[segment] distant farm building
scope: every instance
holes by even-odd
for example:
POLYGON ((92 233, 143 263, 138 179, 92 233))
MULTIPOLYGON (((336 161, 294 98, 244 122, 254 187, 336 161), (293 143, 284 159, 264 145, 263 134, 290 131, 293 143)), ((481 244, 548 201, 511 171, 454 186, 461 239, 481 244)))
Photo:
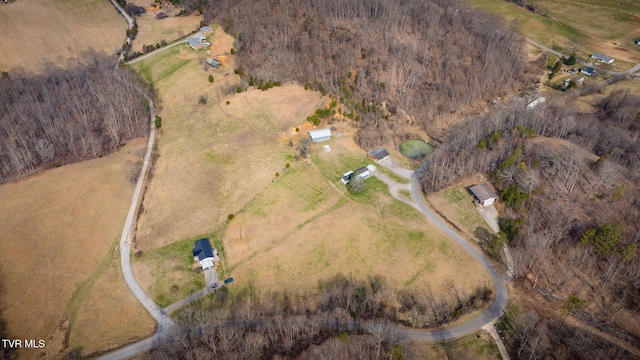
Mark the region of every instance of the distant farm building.
POLYGON ((197 32, 191 37, 187 40, 188 45, 193 49, 196 50, 203 48, 203 47, 211 45, 209 42, 207 42, 206 38, 203 33, 199 32, 197 32))
POLYGON ((375 161, 378 162, 388 157, 389 153, 386 149, 382 148, 379 148, 369 153, 370 158, 375 161))
POLYGON ((194 244, 194 248, 192 251, 195 261, 198 261, 203 270, 206 270, 214 267, 214 261, 218 261, 219 259, 216 249, 212 248, 208 238, 203 238, 198 240, 194 244))
POLYGON ((331 139, 331 133, 330 129, 324 128, 325 129, 313 130, 309 131, 308 134, 311 141, 315 143, 326 141, 331 139))
POLYGON ((543 97, 539 97, 527 105, 527 109, 532 109, 536 107, 538 105, 546 101, 547 100, 543 97))
POLYGON ((222 63, 215 59, 207 58, 205 61, 207 64, 215 68, 222 63))
POLYGON ((491 205, 498 199, 498 195, 486 184, 480 184, 469 187, 469 190, 474 198, 475 202, 483 206, 487 206, 491 205))
POLYGON ((593 68, 589 67, 582 67, 580 70, 580 72, 585 74, 588 76, 595 76, 596 72, 597 71, 593 68))
POLYGON ((572 83, 576 83, 574 84, 579 85, 583 83, 584 79, 584 77, 580 76, 564 80, 563 85, 565 88, 569 86, 572 83))
POLYGON ((213 29, 209 26, 204 26, 200 28, 200 32, 205 35, 207 35, 213 33, 213 29))
POLYGON ((591 56, 591 58, 599 62, 610 64, 614 62, 614 59, 604 55, 597 53, 593 53, 591 56))

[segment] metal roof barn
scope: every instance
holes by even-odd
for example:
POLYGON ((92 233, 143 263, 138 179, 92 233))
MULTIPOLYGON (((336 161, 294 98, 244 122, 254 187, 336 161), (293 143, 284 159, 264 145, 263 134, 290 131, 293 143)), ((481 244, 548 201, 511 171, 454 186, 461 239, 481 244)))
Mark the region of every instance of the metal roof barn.
POLYGON ((331 133, 330 129, 324 128, 325 129, 313 130, 308 132, 309 137, 311 141, 315 143, 330 140, 331 136, 331 133))

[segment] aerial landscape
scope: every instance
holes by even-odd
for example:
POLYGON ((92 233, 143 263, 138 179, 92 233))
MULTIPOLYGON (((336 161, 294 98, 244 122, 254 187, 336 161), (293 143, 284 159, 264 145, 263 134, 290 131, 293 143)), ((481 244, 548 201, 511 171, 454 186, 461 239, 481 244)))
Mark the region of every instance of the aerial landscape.
POLYGON ((0 359, 640 359, 640 1, 628 0, 2 0, 0 8, 0 152, 0 359))

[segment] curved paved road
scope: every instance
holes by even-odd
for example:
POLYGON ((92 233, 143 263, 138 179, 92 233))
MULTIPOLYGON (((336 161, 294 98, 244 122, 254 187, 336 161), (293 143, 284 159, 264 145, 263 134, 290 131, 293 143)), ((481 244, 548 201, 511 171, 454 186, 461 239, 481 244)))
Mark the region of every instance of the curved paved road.
MULTIPOLYGON (((508 297, 506 285, 509 276, 502 276, 489 260, 485 257, 474 247, 435 215, 428 207, 422 197, 420 189, 420 182, 416 174, 412 174, 410 188, 412 202, 398 195, 396 190, 404 188, 406 185, 399 184, 383 174, 376 172, 375 176, 387 183, 393 196, 397 199, 419 210, 432 222, 483 266, 490 275, 494 283, 495 289, 495 299, 489 308, 479 316, 459 325, 447 329, 433 330, 403 329, 409 338, 421 340, 444 340, 456 338, 473 333, 497 319, 502 315, 506 306, 508 297)), ((408 169, 391 168, 401 176, 406 176, 408 169)))

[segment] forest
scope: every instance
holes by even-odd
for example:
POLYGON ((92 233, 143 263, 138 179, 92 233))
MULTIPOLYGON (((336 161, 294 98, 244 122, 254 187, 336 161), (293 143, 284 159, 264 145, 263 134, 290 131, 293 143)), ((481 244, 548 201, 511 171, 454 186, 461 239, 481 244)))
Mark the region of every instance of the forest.
POLYGON ((333 96, 346 117, 358 120, 357 142, 365 151, 404 136, 403 124, 415 124, 426 130, 434 126, 434 118, 469 113, 493 99, 530 86, 538 71, 529 69, 522 60, 522 37, 492 16, 475 9, 471 10, 458 1, 429 0, 410 0, 398 2, 356 0, 339 0, 321 1, 309 0, 255 1, 242 0, 238 1, 209 1, 205 8, 205 21, 219 23, 236 38, 237 48, 236 56, 247 81, 256 78, 272 81, 294 81, 333 96))
MULTIPOLYGON (((421 167, 423 192, 427 193, 440 190, 474 174, 485 174, 498 189, 504 209, 500 224, 501 232, 493 236, 479 232, 477 236, 491 255, 506 242, 510 247, 514 262, 516 283, 524 290, 551 302, 570 307, 575 316, 585 322, 638 346, 640 341, 628 317, 640 310, 640 260, 637 253, 637 246, 640 239, 640 204, 638 185, 640 181, 640 143, 637 135, 640 128, 640 97, 625 90, 615 90, 597 99, 594 114, 577 111, 575 101, 580 92, 575 90, 539 109, 526 109, 525 103, 517 100, 496 107, 489 113, 452 128, 443 145, 432 154, 421 167)), ((554 354, 561 348, 573 349, 560 358, 584 357, 584 351, 593 351, 592 356, 610 358, 617 350, 609 344, 602 352, 597 352, 591 340, 571 345, 572 338, 562 336, 575 330, 539 316, 519 314, 526 320, 519 321, 518 334, 512 341, 518 358, 554 354)), ((598 93, 598 89, 584 88, 583 93, 598 93)))
POLYGON ((76 58, 66 59, 62 67, 47 61, 42 66, 47 70, 38 76, 18 69, 0 76, 0 183, 14 180, 48 168, 106 155, 121 146, 126 140, 145 135, 149 125, 145 99, 137 88, 140 83, 136 74, 126 69, 114 70, 115 59, 104 53, 88 52, 76 58))

